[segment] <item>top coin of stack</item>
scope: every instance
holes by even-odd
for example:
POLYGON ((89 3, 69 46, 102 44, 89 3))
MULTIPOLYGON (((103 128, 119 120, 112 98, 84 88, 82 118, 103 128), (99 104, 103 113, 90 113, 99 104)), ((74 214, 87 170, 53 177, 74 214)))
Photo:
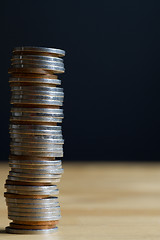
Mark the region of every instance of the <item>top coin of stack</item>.
POLYGON ((6 203, 8 207, 8 217, 13 221, 6 229, 7 232, 14 233, 23 233, 27 234, 46 233, 54 232, 57 229, 56 225, 61 216, 57 195, 59 191, 56 185, 60 180, 63 171, 61 157, 63 157, 63 146, 64 142, 62 134, 61 124, 63 117, 63 110, 62 108, 64 95, 63 90, 60 86, 61 82, 56 75, 65 72, 62 56, 66 55, 64 51, 59 49, 39 47, 16 47, 13 51, 9 72, 11 76, 9 80, 11 89, 11 104, 12 104, 9 130, 11 139, 10 146, 9 166, 11 167, 5 186, 7 190, 4 194, 6 198, 6 203))

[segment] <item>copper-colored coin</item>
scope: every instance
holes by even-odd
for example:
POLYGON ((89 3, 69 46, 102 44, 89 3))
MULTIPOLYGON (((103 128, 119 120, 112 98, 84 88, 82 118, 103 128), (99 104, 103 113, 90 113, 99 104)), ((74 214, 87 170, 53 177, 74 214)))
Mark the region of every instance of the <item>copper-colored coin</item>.
POLYGON ((49 73, 49 72, 52 73, 54 72, 52 71, 50 71, 39 68, 10 68, 8 71, 9 74, 18 73, 22 74, 23 72, 23 74, 28 73, 26 74, 30 73, 41 74, 45 75, 49 73))
POLYGON ((14 220, 13 223, 16 224, 31 225, 44 225, 42 226, 56 225, 58 224, 59 220, 53 221, 20 221, 14 220))
MULTIPOLYGON (((36 105, 36 108, 41 108, 41 107, 53 109, 58 109, 62 107, 60 106, 46 105, 36 105)), ((26 105, 22 104, 16 104, 16 107, 20 107, 21 109, 21 107, 30 108, 34 106, 31 104, 24 104, 26 105)), ((14 107, 14 104, 13 105, 14 107)))
POLYGON ((28 225, 20 224, 10 223, 10 225, 12 228, 21 229, 48 229, 56 227, 56 224, 50 225, 28 225))
MULTIPOLYGON (((39 78, 43 78, 44 76, 40 74, 13 74, 12 77, 19 78, 33 78, 34 79, 39 78)), ((47 74, 46 73, 45 78, 52 79, 57 79, 58 78, 57 75, 49 74, 47 74)))
POLYGON ((14 155, 9 155, 9 159, 16 160, 36 160, 40 161, 38 160, 44 161, 48 160, 46 161, 53 161, 51 160, 55 161, 54 160, 56 161, 54 157, 43 157, 45 158, 37 157, 32 157, 24 156, 20 155, 22 156, 14 155))
POLYGON ((18 181, 6 180, 6 184, 15 185, 19 185, 24 186, 22 185, 26 186, 24 185, 33 186, 51 186, 52 184, 51 183, 47 183, 39 182, 40 183, 36 182, 22 182, 18 181))
MULTIPOLYGON (((47 124, 51 126, 57 126, 58 123, 54 122, 44 122, 30 121, 30 124, 33 125, 46 125, 47 124)), ((13 124, 24 125, 28 125, 28 121, 24 121, 18 120, 20 121, 15 120, 17 121, 13 120, 10 122, 13 124)), ((26 107, 26 105, 19 105, 22 107, 26 107)), ((44 107, 43 105, 39 105, 39 106, 43 106, 44 107)), ((18 105, 15 106, 18 107, 18 105)), ((36 107, 38 106, 37 104, 36 107)))
POLYGON ((19 82, 11 82, 10 85, 10 87, 19 86, 31 86, 46 87, 57 87, 52 84, 46 83, 40 83, 32 82, 34 83, 26 82, 21 82, 23 83, 19 82))

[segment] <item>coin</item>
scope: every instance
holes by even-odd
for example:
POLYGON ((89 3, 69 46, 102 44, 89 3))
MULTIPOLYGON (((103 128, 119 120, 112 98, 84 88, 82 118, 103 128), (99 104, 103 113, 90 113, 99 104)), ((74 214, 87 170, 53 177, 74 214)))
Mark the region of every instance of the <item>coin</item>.
MULTIPOLYGON (((50 72, 49 70, 47 71, 43 69, 35 67, 34 68, 32 67, 28 68, 9 68, 8 73, 13 75, 20 74, 36 74, 40 75, 40 74, 44 76, 46 76, 46 74, 49 75, 47 74, 52 74, 53 76, 53 71, 50 72)), ((57 73, 56 70, 55 73, 57 73)))
POLYGON ((10 223, 10 227, 14 228, 15 229, 32 229, 33 231, 33 229, 37 230, 44 229, 50 229, 56 227, 56 224, 50 225, 36 225, 38 226, 32 225, 26 225, 20 224, 10 223))
POLYGON ((30 92, 40 91, 49 92, 47 93, 52 92, 63 92, 63 89, 59 87, 47 86, 38 86, 40 85, 36 86, 31 86, 33 85, 25 86, 17 86, 13 85, 12 87, 11 85, 11 91, 32 91, 30 92))
POLYGON ((45 56, 39 55, 13 55, 12 59, 10 60, 12 61, 20 59, 32 59, 30 60, 34 59, 47 61, 51 61, 52 63, 52 61, 63 62, 63 59, 58 57, 45 56))
POLYGON ((16 224, 22 224, 26 226, 26 225, 30 224, 30 225, 45 226, 50 226, 58 223, 59 221, 58 220, 50 221, 21 221, 13 220, 13 223, 16 224))
POLYGON ((20 150, 22 151, 18 150, 12 150, 11 148, 10 152, 11 150, 11 154, 19 155, 32 156, 47 157, 63 157, 63 151, 61 152, 45 152, 41 151, 43 152, 33 151, 28 152, 25 150, 20 150))
POLYGON ((48 123, 46 122, 55 123, 60 123, 62 122, 62 118, 58 118, 46 117, 42 117, 36 118, 38 117, 31 117, 33 118, 29 117, 20 117, 22 118, 18 117, 11 117, 10 120, 12 122, 16 122, 16 121, 20 123, 23 122, 31 122, 38 123, 36 122, 41 123, 48 123))
POLYGON ((22 229, 17 229, 9 227, 6 227, 6 232, 8 233, 23 234, 46 234, 55 232, 59 229, 56 227, 49 229, 37 229, 39 230, 35 229, 37 230, 33 229, 35 230, 31 229, 24 229, 26 228, 22 229))
POLYGON ((64 65, 62 61, 50 61, 39 59, 14 59, 11 64, 12 65, 19 64, 23 64, 23 65, 27 64, 28 66, 28 64, 39 65, 54 66, 60 67, 64 67, 64 65))
POLYGON ((13 77, 9 79, 9 81, 10 83, 15 82, 22 82, 37 83, 43 83, 50 84, 61 85, 61 80, 57 79, 40 78, 34 78, 36 79, 30 78, 13 78, 13 77))
POLYGON ((46 118, 44 117, 53 118, 63 118, 64 116, 63 114, 59 113, 45 113, 29 112, 12 112, 12 116, 15 117, 41 117, 46 118))
POLYGON ((42 141, 49 140, 64 140, 62 139, 63 137, 61 134, 57 135, 48 135, 50 136, 46 135, 34 135, 30 134, 32 135, 27 134, 29 135, 17 134, 10 134, 11 139, 12 138, 16 138, 14 139, 22 137, 20 138, 28 138, 29 143, 31 139, 34 140, 42 141))
POLYGON ((47 105, 55 106, 53 105, 57 106, 61 106, 63 105, 62 101, 51 100, 49 101, 50 100, 34 99, 29 100, 27 99, 12 99, 11 102, 11 104, 28 104, 36 106, 40 105, 43 106, 41 105, 46 105, 49 106, 47 105))
POLYGON ((57 145, 59 147, 55 147, 57 146, 55 145, 48 144, 48 146, 44 147, 37 147, 31 146, 33 147, 25 146, 20 145, 22 146, 10 146, 10 150, 15 151, 22 151, 37 152, 41 152, 48 153, 52 151, 53 152, 59 152, 63 151, 63 147, 61 145, 57 145))
MULTIPOLYGON (((63 96, 47 96, 43 95, 45 96, 41 95, 27 95, 21 94, 23 95, 16 94, 12 94, 11 99, 11 101, 13 101, 17 99, 20 100, 31 100, 36 99, 38 102, 38 100, 47 101, 58 101, 62 102, 63 100, 63 96)), ((58 93, 57 95, 59 95, 58 93)))
POLYGON ((36 68, 38 69, 47 70, 51 71, 55 73, 64 73, 65 70, 64 67, 54 66, 50 65, 46 65, 42 64, 44 65, 40 64, 42 65, 38 64, 40 65, 36 64, 38 65, 34 64, 27 64, 29 65, 25 64, 26 65, 22 64, 14 64, 13 66, 12 64, 12 69, 28 69, 32 68, 32 69, 36 68))
POLYGON ((21 164, 21 168, 17 168, 11 167, 11 171, 18 172, 28 173, 37 174, 44 174, 42 173, 46 174, 50 174, 48 173, 55 174, 61 174, 65 171, 61 168, 57 169, 50 169, 52 168, 46 169, 45 168, 39 169, 40 168, 36 169, 35 168, 33 169, 24 169, 21 164))
POLYGON ((30 171, 30 172, 35 171, 35 172, 38 171, 36 172, 40 171, 39 172, 43 171, 46 172, 50 172, 54 173, 54 172, 58 173, 62 173, 65 171, 61 168, 63 167, 52 167, 45 165, 38 165, 34 166, 33 164, 28 165, 26 164, 10 164, 8 165, 12 168, 10 169, 17 172, 22 170, 23 172, 30 171))
POLYGON ((57 216, 55 215, 47 217, 46 215, 46 217, 40 216, 32 217, 34 216, 16 216, 8 215, 8 218, 12 220, 23 221, 51 221, 60 220, 61 216, 62 215, 57 215, 57 216))
POLYGON ((36 209, 34 213, 34 211, 30 212, 26 212, 16 211, 17 212, 11 211, 8 209, 8 215, 11 216, 21 216, 26 217, 24 216, 29 217, 51 217, 56 216, 61 214, 60 210, 54 210, 51 212, 46 211, 45 213, 45 211, 41 212, 37 212, 36 209))
POLYGON ((58 178, 37 178, 33 177, 35 178, 22 177, 18 177, 10 176, 8 174, 8 180, 18 181, 27 182, 36 182, 40 183, 38 182, 48 183, 52 183, 52 184, 60 181, 60 179, 58 178))
POLYGON ((48 167, 52 169, 55 168, 60 168, 62 165, 62 161, 60 160, 53 161, 52 159, 52 161, 42 160, 18 160, 13 158, 15 157, 10 158, 12 157, 10 157, 9 163, 12 164, 20 165, 20 168, 22 164, 24 168, 24 165, 32 165, 32 167, 38 168, 40 167, 45 168, 43 167, 48 167))
POLYGON ((18 190, 33 191, 41 191, 46 190, 44 191, 49 191, 57 189, 57 186, 56 185, 48 186, 23 186, 13 185, 15 186, 11 185, 5 184, 5 188, 13 190, 18 190))
POLYGON ((42 53, 55 54, 61 57, 65 56, 65 51, 60 49, 51 48, 41 47, 34 47, 27 46, 23 47, 18 47, 14 48, 13 53, 16 54, 18 52, 31 52, 42 53))
POLYGON ((29 173, 31 174, 21 173, 17 172, 9 171, 9 176, 21 177, 34 178, 32 177, 39 178, 59 178, 62 176, 59 174, 47 174, 49 173, 45 174, 33 174, 29 173))
POLYGON ((11 136, 10 136, 12 139, 12 141, 21 143, 22 142, 30 142, 30 144, 35 143, 43 142, 45 144, 49 143, 58 144, 64 144, 64 140, 63 139, 59 139, 47 138, 49 139, 43 138, 35 138, 31 137, 21 138, 17 136, 16 138, 11 136))
POLYGON ((62 160, 58 160, 56 159, 55 161, 55 158, 46 158, 42 157, 44 158, 34 156, 30 157, 26 156, 21 156, 11 155, 10 153, 9 158, 11 160, 20 160, 25 161, 23 160, 31 161, 35 162, 33 161, 38 161, 42 162, 40 161, 46 162, 44 161, 49 161, 53 162, 52 166, 53 164, 54 166, 54 161, 56 165, 61 163, 58 162, 62 160))
POLYGON ((50 109, 46 108, 17 108, 13 107, 15 108, 11 108, 11 112, 21 113, 22 112, 37 113, 41 113, 56 114, 63 114, 63 109, 52 109, 48 108, 50 109))
POLYGON ((33 205, 29 207, 21 207, 15 206, 17 207, 10 206, 10 204, 8 204, 8 207, 9 211, 14 212, 27 212, 25 213, 29 212, 27 213, 31 212, 35 212, 39 213, 38 212, 42 213, 45 212, 45 213, 50 212, 56 212, 60 213, 60 208, 59 206, 55 206, 41 207, 33 206, 33 205))
POLYGON ((22 195, 27 195, 25 194, 33 196, 37 195, 40 196, 54 196, 60 193, 59 192, 58 190, 50 191, 34 191, 36 192, 32 191, 27 191, 29 192, 18 190, 12 190, 8 189, 7 192, 8 193, 22 195))
POLYGON ((8 198, 5 200, 9 203, 17 203, 17 204, 21 203, 25 204, 24 203, 30 204, 28 203, 33 204, 52 204, 58 201, 58 197, 48 197, 50 198, 38 199, 31 199, 33 198, 25 199, 20 199, 12 198, 8 198))
POLYGON ((48 148, 53 149, 63 149, 63 145, 57 144, 47 144, 39 143, 35 143, 31 145, 29 144, 31 143, 24 143, 10 142, 10 146, 13 147, 19 147, 32 149, 30 148, 35 148, 46 149, 44 148, 50 149, 48 148))
POLYGON ((25 211, 32 211, 33 207, 34 209, 35 207, 36 211, 42 211, 43 208, 51 208, 60 207, 59 204, 59 202, 55 202, 54 204, 54 202, 51 204, 44 203, 42 204, 28 203, 29 204, 25 203, 14 203, 6 202, 6 204, 8 207, 21 209, 22 208, 28 209, 25 211))
POLYGON ((18 125, 10 124, 10 129, 23 129, 21 130, 26 129, 29 131, 29 130, 38 131, 42 131, 40 130, 47 131, 61 131, 62 126, 61 128, 61 126, 56 126, 42 125, 44 126, 38 125, 39 126, 35 125, 18 125))

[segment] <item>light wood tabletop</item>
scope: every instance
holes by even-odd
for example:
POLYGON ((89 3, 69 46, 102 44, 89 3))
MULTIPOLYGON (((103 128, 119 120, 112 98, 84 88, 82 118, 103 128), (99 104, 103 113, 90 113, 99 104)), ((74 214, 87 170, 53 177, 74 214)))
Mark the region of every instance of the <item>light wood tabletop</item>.
POLYGON ((0 164, 0 171, 0 240, 8 239, 19 240, 33 239, 60 240, 80 240, 84 239, 95 240, 126 240, 160 240, 160 165, 156 164, 135 164, 123 163, 119 164, 101 163, 98 164, 85 162, 80 164, 68 163, 63 164, 65 172, 59 185, 60 191, 59 195, 62 213, 62 219, 60 220, 58 232, 50 235, 24 235, 8 234, 4 233, 4 228, 8 225, 7 212, 3 195, 4 190, 3 186, 9 170, 8 164, 0 164))

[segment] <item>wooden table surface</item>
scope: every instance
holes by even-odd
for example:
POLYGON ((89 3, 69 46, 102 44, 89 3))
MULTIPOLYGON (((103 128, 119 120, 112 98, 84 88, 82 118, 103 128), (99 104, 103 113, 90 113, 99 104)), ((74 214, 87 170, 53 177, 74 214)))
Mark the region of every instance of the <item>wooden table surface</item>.
POLYGON ((79 164, 67 163, 62 166, 64 166, 65 172, 59 185, 60 191, 60 201, 62 213, 62 218, 60 222, 58 232, 50 235, 23 235, 9 234, 4 233, 4 227, 8 225, 7 212, 3 195, 4 190, 3 186, 9 169, 6 164, 0 164, 0 171, 0 240, 8 239, 19 240, 33 239, 58 240, 83 240, 87 239, 94 240, 117 240, 121 239, 136 240, 160 240, 160 165, 156 164, 123 164, 87 163, 79 164))

